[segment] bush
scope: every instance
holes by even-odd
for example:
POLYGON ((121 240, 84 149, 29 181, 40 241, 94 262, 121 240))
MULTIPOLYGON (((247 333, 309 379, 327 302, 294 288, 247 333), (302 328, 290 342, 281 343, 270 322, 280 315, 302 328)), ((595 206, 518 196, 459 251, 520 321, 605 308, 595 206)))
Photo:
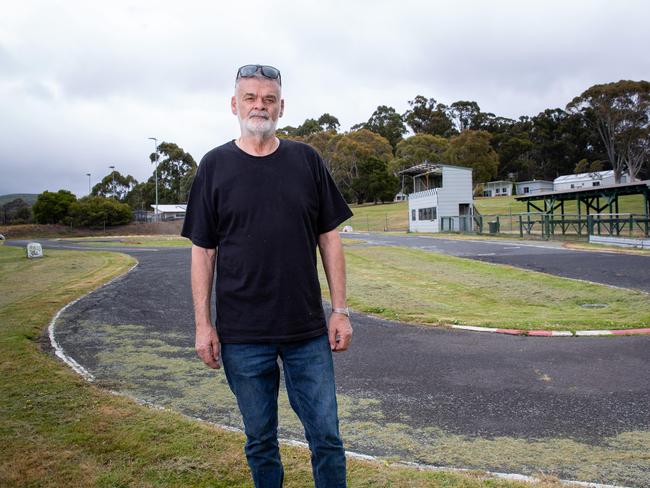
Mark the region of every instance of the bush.
POLYGON ((72 204, 69 209, 68 215, 73 225, 84 227, 96 227, 123 225, 128 223, 133 219, 133 214, 129 206, 113 199, 97 196, 91 196, 82 198, 72 204))
POLYGON ((67 190, 59 190, 57 193, 46 191, 38 195, 37 200, 32 209, 36 222, 42 224, 54 224, 63 222, 68 214, 69 207, 76 201, 76 196, 67 190))
POLYGON ((1 211, 2 215, 1 216, 2 223, 6 225, 13 224, 25 224, 31 222, 32 212, 30 205, 20 198, 16 198, 2 206, 1 211))

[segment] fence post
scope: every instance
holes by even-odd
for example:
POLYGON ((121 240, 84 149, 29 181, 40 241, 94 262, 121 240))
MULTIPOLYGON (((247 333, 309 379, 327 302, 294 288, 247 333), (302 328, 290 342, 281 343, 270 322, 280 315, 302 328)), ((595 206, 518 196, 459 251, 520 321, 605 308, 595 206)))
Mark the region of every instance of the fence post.
POLYGON ((389 227, 388 220, 388 214, 385 214, 385 228, 384 230, 385 232, 388 231, 389 227))
POLYGON ((523 238, 523 219, 521 213, 519 216, 519 230, 520 238, 523 238))
POLYGON ((542 231, 542 238, 550 239, 550 225, 549 221, 548 214, 543 214, 542 217, 541 227, 542 231))
POLYGON ((632 237, 633 233, 634 225, 634 219, 633 214, 630 214, 629 219, 629 237, 632 237))

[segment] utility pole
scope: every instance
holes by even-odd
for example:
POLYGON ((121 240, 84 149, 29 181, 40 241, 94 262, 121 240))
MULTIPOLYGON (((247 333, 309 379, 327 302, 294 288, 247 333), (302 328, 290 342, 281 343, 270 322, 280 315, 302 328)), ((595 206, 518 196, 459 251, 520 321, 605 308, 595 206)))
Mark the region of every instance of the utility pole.
POLYGON ((112 189, 113 199, 114 197, 117 201, 116 195, 115 178, 115 167, 116 166, 112 165, 108 167, 112 170, 111 176, 112 174, 112 189))
POLYGON ((157 138, 153 137, 149 137, 149 139, 154 141, 155 147, 154 158, 156 159, 152 162, 155 164, 155 209, 154 222, 158 219, 159 212, 158 211, 158 174, 157 170, 158 166, 158 145, 157 138))

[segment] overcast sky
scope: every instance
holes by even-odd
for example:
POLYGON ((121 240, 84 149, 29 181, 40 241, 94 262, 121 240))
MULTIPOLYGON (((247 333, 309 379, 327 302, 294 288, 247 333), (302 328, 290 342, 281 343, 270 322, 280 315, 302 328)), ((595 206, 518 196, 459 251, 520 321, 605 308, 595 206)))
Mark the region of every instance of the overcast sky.
POLYGON ((339 118, 343 130, 368 119, 378 105, 390 105, 402 114, 418 93, 446 104, 459 100, 475 100, 483 110, 511 118, 536 114, 547 108, 562 107, 591 85, 625 79, 650 79, 650 1, 496 1, 350 1, 154 1, 0 0, 0 194, 68 190, 80 197, 88 193, 88 172, 93 185, 110 172, 109 165, 142 181, 153 173, 148 157, 155 144, 148 137, 179 144, 198 161, 206 151, 238 135, 238 123, 228 108, 237 67, 248 63, 272 64, 281 70, 286 108, 279 125, 296 125, 327 112, 339 118))

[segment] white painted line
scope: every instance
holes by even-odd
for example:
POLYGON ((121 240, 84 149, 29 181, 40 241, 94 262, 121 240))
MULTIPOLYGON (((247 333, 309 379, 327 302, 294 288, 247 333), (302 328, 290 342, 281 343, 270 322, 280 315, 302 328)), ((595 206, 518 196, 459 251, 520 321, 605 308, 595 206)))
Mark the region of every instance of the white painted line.
POLYGON ((573 333, 569 331, 553 331, 553 336, 562 337, 573 337, 573 333))
MULTIPOLYGON (((138 266, 138 262, 127 271, 82 296, 72 301, 59 310, 50 322, 48 329, 51 344, 55 351, 55 354, 88 382, 94 382, 94 376, 72 358, 66 354, 56 340, 54 333, 56 321, 67 308, 102 288, 127 275, 138 266)), ((244 433, 241 429, 191 416, 146 400, 140 399, 132 395, 110 390, 106 390, 111 394, 129 399, 138 404, 157 410, 173 412, 193 421, 203 422, 231 432, 244 433)), ((392 463, 388 466, 397 466, 412 467, 425 470, 456 472, 475 472, 475 469, 446 467, 405 462, 392 463)), ((530 476, 513 473, 502 473, 485 471, 487 477, 532 482, 537 482, 540 480, 530 476)), ((573 484, 589 488, 626 488, 622 486, 602 484, 569 480, 559 480, 565 484, 573 484)), ((346 450, 346 457, 355 458, 384 464, 380 458, 373 456, 346 450)), ((484 332, 496 332, 497 328, 487 328, 470 326, 452 325, 451 328, 484 332)), ((280 442, 301 447, 308 448, 308 444, 297 440, 280 438, 280 442)), ((582 331, 582 335, 606 335, 600 333, 610 331, 582 331)))
POLYGON ((474 326, 452 325, 451 328, 456 329, 472 331, 481 332, 495 332, 499 329, 495 328, 481 327, 474 326))
POLYGON ((90 382, 94 381, 94 376, 71 357, 66 354, 55 338, 55 324, 62 313, 77 302, 104 287, 125 276, 138 266, 138 262, 128 270, 128 271, 101 285, 69 303, 59 310, 52 319, 48 327, 48 333, 51 345, 54 349, 55 355, 72 368, 76 372, 85 379, 90 382))
POLYGON ((509 241, 487 240, 482 240, 468 239, 466 240, 461 240, 464 242, 469 242, 482 244, 503 245, 515 245, 523 247, 529 247, 554 250, 570 251, 572 249, 566 249, 566 248, 554 245, 549 245, 526 243, 522 243, 509 241))
MULTIPOLYGON (((174 413, 188 420, 202 422, 227 431, 244 434, 242 429, 204 419, 200 417, 194 417, 177 411, 170 408, 158 405, 146 400, 140 399, 130 394, 123 393, 112 390, 107 390, 113 395, 126 398, 136 403, 154 409, 174 413)), ((412 468, 420 470, 443 472, 452 472, 459 473, 476 472, 476 469, 460 468, 422 464, 404 461, 387 464, 389 467, 405 468, 412 468)), ((539 479, 531 476, 513 473, 506 473, 483 471, 486 475, 484 479, 495 478, 517 481, 522 481, 535 483, 540 481, 539 479)), ((346 450, 345 453, 347 458, 352 458, 387 465, 381 458, 353 451, 346 450)), ((623 486, 610 485, 569 480, 559 480, 564 484, 573 484, 587 488, 627 488, 623 486)), ((278 438, 279 442, 286 445, 309 449, 308 443, 299 440, 283 438, 278 438)))
POLYGON ((599 336, 612 335, 612 332, 609 330, 589 330, 587 331, 576 331, 576 336, 599 336))
MULTIPOLYGON (((390 466, 405 467, 413 467, 421 470, 434 471, 469 472, 476 472, 476 470, 461 468, 452 468, 421 464, 409 462, 398 462, 388 465, 390 466)), ((496 478, 505 479, 513 481, 522 481, 531 483, 540 482, 540 479, 530 476, 520 474, 483 471, 486 475, 483 479, 492 478, 496 478)), ((622 486, 567 480, 559 480, 561 484, 576 485, 588 488, 627 488, 622 486)))

